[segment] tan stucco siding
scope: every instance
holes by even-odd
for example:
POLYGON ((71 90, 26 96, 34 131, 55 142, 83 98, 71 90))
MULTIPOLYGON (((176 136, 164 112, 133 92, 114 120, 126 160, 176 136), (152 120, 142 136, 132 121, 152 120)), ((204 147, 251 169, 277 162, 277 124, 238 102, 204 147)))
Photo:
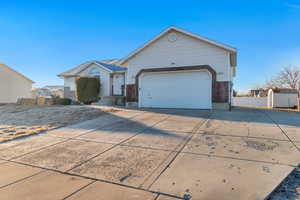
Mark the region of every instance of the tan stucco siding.
POLYGON ((1 66, 0 67, 0 103, 14 103, 18 100, 17 99, 22 97, 26 98, 30 98, 31 96, 32 82, 24 78, 15 72, 5 67, 1 66))

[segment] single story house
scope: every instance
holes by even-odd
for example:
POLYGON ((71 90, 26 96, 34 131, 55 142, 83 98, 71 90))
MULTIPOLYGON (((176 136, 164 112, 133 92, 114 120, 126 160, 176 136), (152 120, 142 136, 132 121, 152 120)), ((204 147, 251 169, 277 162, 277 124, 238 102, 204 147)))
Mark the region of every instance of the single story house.
POLYGON ((32 96, 32 98, 36 98, 41 97, 51 98, 51 96, 54 96, 63 98, 64 96, 64 86, 56 85, 48 85, 50 86, 45 86, 41 88, 33 88, 31 92, 32 96))
POLYGON ((75 78, 78 76, 99 76, 102 83, 101 96, 122 95, 126 96, 127 105, 133 106, 155 108, 178 108, 201 109, 210 109, 215 108, 226 109, 230 108, 232 92, 232 81, 235 76, 237 59, 237 50, 230 46, 206 38, 184 30, 177 27, 171 26, 137 49, 124 58, 120 59, 99 61, 92 61, 84 63, 74 68, 60 74, 58 76, 64 78, 64 84, 74 90, 75 88, 75 78))
POLYGON ((31 93, 32 85, 34 82, 20 73, 8 66, 3 63, 0 63, 0 103, 16 103, 19 97, 20 98, 31 98, 31 93))
POLYGON ((263 97, 268 95, 268 89, 260 88, 256 89, 253 89, 249 90, 249 95, 255 97, 263 97))
POLYGON ((271 108, 281 107, 284 108, 284 107, 291 108, 297 106, 298 106, 298 92, 296 89, 284 88, 276 88, 272 89, 269 89, 268 94, 268 107, 271 108))

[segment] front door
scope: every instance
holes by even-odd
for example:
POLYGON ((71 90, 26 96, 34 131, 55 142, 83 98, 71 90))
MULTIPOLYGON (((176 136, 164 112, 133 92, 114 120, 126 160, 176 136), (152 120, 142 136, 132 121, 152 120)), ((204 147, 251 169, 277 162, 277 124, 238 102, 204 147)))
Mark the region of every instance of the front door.
POLYGON ((124 84, 124 74, 114 74, 113 77, 113 95, 123 95, 123 90, 122 88, 124 84))

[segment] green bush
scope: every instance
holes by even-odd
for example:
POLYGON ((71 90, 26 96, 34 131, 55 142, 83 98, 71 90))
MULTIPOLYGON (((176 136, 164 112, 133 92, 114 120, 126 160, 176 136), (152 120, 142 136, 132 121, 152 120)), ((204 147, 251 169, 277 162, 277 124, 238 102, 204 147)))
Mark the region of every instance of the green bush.
POLYGON ((100 80, 97 78, 83 77, 81 77, 76 79, 77 98, 78 101, 83 103, 86 104, 91 104, 91 103, 99 100, 100 86, 100 80))
POLYGON ((71 99, 65 98, 56 98, 55 100, 55 104, 58 105, 71 105, 72 101, 71 99))

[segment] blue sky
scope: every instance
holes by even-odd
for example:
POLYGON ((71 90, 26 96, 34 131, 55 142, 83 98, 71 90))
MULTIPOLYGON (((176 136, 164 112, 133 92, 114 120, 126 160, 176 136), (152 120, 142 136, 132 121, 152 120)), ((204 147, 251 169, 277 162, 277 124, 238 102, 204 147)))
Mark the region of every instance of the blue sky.
POLYGON ((66 1, 53 0, 49 1, 35 1, 31 0, 23 1, 1 1, 0 12, 0 61, 5 63, 37 82, 34 86, 64 84, 56 75, 61 72, 88 60, 101 59, 122 58, 170 25, 174 25, 206 37, 234 46, 238 49, 238 65, 237 76, 234 82, 235 89, 242 91, 263 83, 279 70, 283 66, 291 64, 300 66, 300 0, 260 0, 202 1, 155 1, 78 1, 74 0, 66 1))

